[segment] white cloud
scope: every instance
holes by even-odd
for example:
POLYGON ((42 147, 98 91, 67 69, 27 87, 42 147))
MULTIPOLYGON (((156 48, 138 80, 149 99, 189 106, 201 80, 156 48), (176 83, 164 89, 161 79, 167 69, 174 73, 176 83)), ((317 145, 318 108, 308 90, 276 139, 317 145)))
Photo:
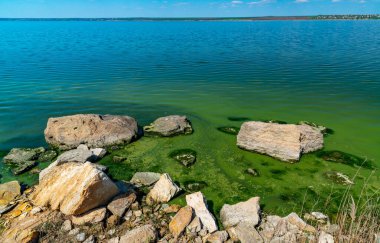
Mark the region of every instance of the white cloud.
POLYGON ((244 1, 235 0, 230 2, 233 4, 242 4, 243 2, 244 1))
POLYGON ((274 2, 277 0, 261 0, 257 1, 254 1, 246 3, 251 6, 258 5, 262 5, 274 2))
POLYGON ((331 2, 336 3, 337 2, 341 2, 343 0, 331 0, 331 2))
POLYGON ((306 3, 310 1, 308 0, 296 0, 293 2, 298 3, 306 3))

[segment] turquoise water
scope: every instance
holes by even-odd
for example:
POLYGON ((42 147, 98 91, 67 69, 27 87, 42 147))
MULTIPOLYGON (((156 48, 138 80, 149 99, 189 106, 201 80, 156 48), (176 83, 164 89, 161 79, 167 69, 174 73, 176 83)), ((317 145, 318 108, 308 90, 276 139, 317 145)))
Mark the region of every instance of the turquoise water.
MULTIPOLYGON (((241 122, 231 121, 227 117, 248 117, 253 120, 272 119, 294 122, 306 120, 325 125, 333 129, 336 133, 326 138, 326 149, 345 151, 371 160, 380 167, 380 21, 271 21, 237 22, 15 22, 0 21, 0 150, 6 151, 13 147, 45 146, 43 132, 48 117, 80 113, 123 114, 135 117, 143 126, 158 117, 169 114, 186 114, 192 120, 195 130, 194 135, 169 139, 144 138, 118 152, 128 154, 128 161, 123 165, 113 165, 109 155, 104 161, 111 169, 111 176, 120 179, 128 179, 135 171, 152 170, 169 172, 179 182, 192 179, 206 181, 208 186, 204 191, 218 210, 223 201, 237 201, 259 194, 269 209, 289 211, 294 204, 286 199, 308 187, 333 186, 322 176, 325 171, 340 170, 352 177, 358 169, 318 160, 314 155, 305 156, 298 164, 292 165, 237 149, 234 136, 224 134, 215 129, 220 126, 240 126, 241 122), (168 159, 167 154, 178 148, 192 148, 198 152, 197 163, 190 169, 186 169, 168 159), (251 178, 242 171, 248 167, 258 168, 262 173, 260 178, 251 178)), ((6 166, 1 166, 2 182, 13 179, 6 166)), ((374 190, 380 188, 380 177, 375 173, 371 180, 374 190)), ((36 176, 26 175, 17 178, 28 182, 35 181, 36 176)), ((370 171, 362 170, 362 177, 368 176, 370 171)))

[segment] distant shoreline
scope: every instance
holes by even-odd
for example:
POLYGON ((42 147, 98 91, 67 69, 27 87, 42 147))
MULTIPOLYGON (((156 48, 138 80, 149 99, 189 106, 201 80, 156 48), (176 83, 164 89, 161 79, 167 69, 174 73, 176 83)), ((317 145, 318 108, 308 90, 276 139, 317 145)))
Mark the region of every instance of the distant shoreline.
POLYGON ((252 21, 275 20, 380 20, 380 14, 377 15, 328 15, 306 16, 273 16, 251 17, 215 17, 217 18, 210 17, 188 18, 164 18, 154 17, 122 18, 0 18, 0 21, 92 21, 97 22, 95 21, 125 22, 144 21, 148 22, 153 21, 206 21, 252 21))

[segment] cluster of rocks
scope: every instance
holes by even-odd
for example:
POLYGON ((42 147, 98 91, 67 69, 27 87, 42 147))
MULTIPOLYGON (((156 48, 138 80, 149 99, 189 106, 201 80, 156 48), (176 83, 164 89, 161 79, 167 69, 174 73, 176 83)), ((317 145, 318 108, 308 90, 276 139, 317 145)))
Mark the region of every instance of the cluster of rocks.
MULTIPOLYGON (((200 191, 192 191, 202 187, 202 183, 187 185, 187 189, 179 187, 168 174, 161 174, 150 172, 137 172, 130 181, 113 181, 107 174, 107 168, 95 163, 108 153, 105 148, 130 143, 140 136, 137 122, 134 118, 126 116, 96 115, 75 115, 49 119, 45 133, 46 142, 59 150, 68 150, 58 156, 53 163, 39 173, 39 184, 21 193, 21 187, 16 181, 0 185, 0 219, 5 228, 1 236, 4 242, 33 242, 39 239, 43 242, 55 241, 94 242, 216 242, 333 242, 332 232, 328 230, 320 230, 308 224, 294 213, 285 217, 273 216, 262 217, 258 196, 233 205, 224 204, 220 212, 220 220, 223 228, 219 229, 214 215, 209 211, 206 199, 200 191), (170 200, 185 191, 190 192, 186 197, 186 206, 169 205, 170 200)), ((269 155, 284 161, 298 161, 302 154, 323 148, 323 135, 321 129, 306 124, 294 125, 258 122, 245 122, 237 135, 237 143, 240 148, 269 155)), ((158 119, 144 129, 145 135, 166 137, 182 134, 191 134, 193 130, 188 119, 183 116, 169 116, 158 119)), ((54 150, 36 149, 13 149, 4 159, 5 163, 22 164, 20 171, 24 171, 30 168, 29 164, 52 160, 58 155, 54 150)), ((196 159, 196 151, 182 150, 169 155, 186 166, 192 166, 196 159)), ((246 172, 257 177, 258 172, 251 168, 246 172)), ((114 162, 122 162, 124 158, 114 158, 114 162)), ((237 129, 229 132, 238 133, 237 129)), ((308 219, 314 216, 310 214, 308 219)))
POLYGON ((317 212, 305 215, 304 219, 317 222, 324 227, 316 228, 308 224, 296 214, 292 213, 285 217, 273 216, 262 216, 259 197, 254 197, 246 201, 231 205, 225 203, 220 212, 220 219, 223 229, 219 229, 214 216, 208 209, 207 200, 201 192, 197 192, 186 195, 186 206, 173 205, 166 204, 181 191, 168 174, 160 174, 149 172, 136 173, 130 182, 121 181, 114 183, 104 174, 89 162, 83 163, 69 162, 57 166, 44 177, 37 186, 20 193, 20 187, 16 181, 0 185, 0 200, 13 200, 15 205, 6 212, 2 211, 1 219, 6 228, 0 237, 5 242, 34 242, 38 240, 42 242, 102 242, 116 243, 127 242, 208 242, 215 243, 232 242, 334 242, 333 234, 340 230, 338 226, 329 224, 327 216, 317 212), (149 188, 147 195, 139 189, 144 186, 149 188), (61 177, 55 171, 60 171, 61 177), (83 173, 72 172, 78 170, 83 173))

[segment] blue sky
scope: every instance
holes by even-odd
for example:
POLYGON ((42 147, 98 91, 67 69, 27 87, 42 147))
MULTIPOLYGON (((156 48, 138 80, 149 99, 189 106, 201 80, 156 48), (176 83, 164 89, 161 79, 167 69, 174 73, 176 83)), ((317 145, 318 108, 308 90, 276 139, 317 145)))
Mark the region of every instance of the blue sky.
POLYGON ((228 1, 224 0, 0 0, 0 17, 6 18, 13 17, 223 17, 234 16, 238 17, 251 16, 270 16, 333 14, 380 14, 380 0, 232 0, 228 1))

